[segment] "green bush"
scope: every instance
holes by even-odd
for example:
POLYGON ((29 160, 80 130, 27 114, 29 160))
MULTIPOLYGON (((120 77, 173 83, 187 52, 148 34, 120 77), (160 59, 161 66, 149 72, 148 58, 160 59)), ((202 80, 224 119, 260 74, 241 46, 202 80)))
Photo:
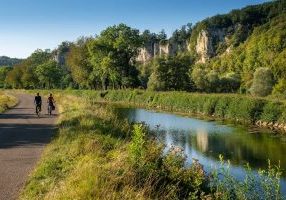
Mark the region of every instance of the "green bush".
POLYGON ((260 96, 265 96, 269 95, 272 91, 273 85, 274 84, 273 75, 270 69, 268 68, 257 68, 254 74, 253 82, 250 90, 253 95, 260 96))

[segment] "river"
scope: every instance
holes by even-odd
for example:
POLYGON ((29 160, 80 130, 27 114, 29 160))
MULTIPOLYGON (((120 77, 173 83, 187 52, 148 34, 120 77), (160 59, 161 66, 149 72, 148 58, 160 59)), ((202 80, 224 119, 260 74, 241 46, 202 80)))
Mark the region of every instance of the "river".
MULTIPOLYGON (((248 162, 252 169, 252 173, 257 173, 259 168, 268 168, 268 158, 274 166, 280 162, 281 170, 286 169, 286 136, 275 134, 268 130, 250 128, 243 126, 203 120, 166 113, 150 111, 150 110, 134 108, 115 108, 120 116, 126 118, 131 122, 145 122, 149 127, 157 132, 157 139, 166 145, 165 152, 172 146, 177 146, 183 148, 184 152, 187 157, 186 165, 191 165, 193 158, 198 159, 201 164, 203 164, 206 171, 210 171, 214 167, 220 165, 219 155, 223 156, 225 160, 230 160, 231 166, 231 173, 239 179, 243 179, 245 175, 245 166, 248 162)), ((283 171, 281 182, 282 193, 286 195, 286 177, 283 171)))

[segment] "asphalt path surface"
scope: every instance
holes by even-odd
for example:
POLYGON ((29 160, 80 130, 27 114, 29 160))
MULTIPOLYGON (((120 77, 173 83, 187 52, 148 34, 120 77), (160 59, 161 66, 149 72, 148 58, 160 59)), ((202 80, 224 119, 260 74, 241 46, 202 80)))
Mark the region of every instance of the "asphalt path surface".
POLYGON ((35 113, 35 107, 33 103, 34 97, 26 94, 18 94, 19 104, 14 108, 0 115, 0 200, 4 200, 17 199, 22 188, 29 175, 34 168, 42 153, 44 146, 49 143, 55 131, 56 114, 51 116, 47 115, 47 104, 45 99, 43 100, 42 111, 39 118, 35 113))

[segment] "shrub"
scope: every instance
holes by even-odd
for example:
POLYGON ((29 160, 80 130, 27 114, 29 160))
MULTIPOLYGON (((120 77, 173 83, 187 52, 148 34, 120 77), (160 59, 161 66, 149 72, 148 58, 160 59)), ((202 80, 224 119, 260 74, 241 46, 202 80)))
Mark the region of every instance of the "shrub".
POLYGON ((203 91, 208 87, 207 73, 205 69, 203 69, 203 66, 199 65, 197 65, 193 70, 191 73, 191 77, 197 89, 203 91))
POLYGON ((219 89, 220 85, 220 81, 218 73, 212 70, 213 71, 208 72, 207 75, 207 88, 204 89, 208 92, 219 92, 220 88, 219 89))
POLYGON ((253 82, 250 90, 251 92, 251 94, 258 96, 266 96, 270 94, 272 90, 274 81, 273 79, 273 75, 270 69, 268 68, 257 68, 254 74, 253 82))
POLYGON ((245 169, 247 173, 244 180, 240 181, 231 174, 230 163, 224 161, 222 156, 220 155, 221 165, 215 169, 212 170, 210 182, 210 186, 214 199, 283 199, 280 193, 280 178, 282 174, 279 166, 272 166, 269 160, 268 165, 268 170, 259 170, 258 174, 256 175, 253 174, 249 165, 247 164, 245 169))
POLYGON ((142 159, 145 153, 145 146, 146 148, 145 141, 145 136, 146 138, 145 132, 143 129, 143 125, 141 124, 138 124, 134 125, 134 128, 130 145, 129 146, 129 155, 132 165, 139 167, 142 165, 142 159))
POLYGON ((233 72, 229 72, 231 73, 228 73, 222 77, 221 76, 220 83, 220 92, 236 92, 239 88, 241 83, 240 76, 237 74, 233 72))

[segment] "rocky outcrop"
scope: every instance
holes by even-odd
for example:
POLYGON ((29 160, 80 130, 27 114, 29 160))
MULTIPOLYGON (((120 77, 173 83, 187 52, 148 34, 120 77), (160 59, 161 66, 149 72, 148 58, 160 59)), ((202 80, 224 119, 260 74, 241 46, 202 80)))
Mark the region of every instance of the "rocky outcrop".
POLYGON ((149 44, 147 44, 143 49, 142 47, 139 51, 138 57, 137 55, 136 61, 143 63, 144 63, 152 59, 155 55, 155 44, 151 43, 149 44))
POLYGON ((53 51, 53 60, 57 62, 60 66, 62 66, 66 65, 66 58, 70 50, 70 47, 71 43, 69 42, 61 42, 63 43, 59 45, 58 48, 53 51))
POLYGON ((67 52, 63 53, 64 52, 55 51, 54 53, 53 60, 57 62, 58 64, 62 66, 63 64, 64 66, 66 62, 66 58, 67 52))
POLYGON ((226 54, 230 53, 233 48, 232 39, 233 35, 235 35, 241 39, 247 37, 248 27, 239 24, 223 28, 210 28, 202 29, 199 33, 196 39, 194 48, 189 46, 187 41, 180 44, 170 39, 165 41, 157 42, 150 42, 146 44, 144 48, 141 48, 138 56, 136 60, 141 63, 145 63, 157 56, 167 56, 165 55, 171 56, 175 55, 179 52, 188 51, 195 52, 198 56, 197 63, 206 63, 210 59, 215 56, 226 54))
POLYGON ((178 52, 187 50, 187 42, 183 44, 179 44, 175 42, 169 41, 171 40, 165 40, 167 41, 155 42, 150 42, 145 45, 145 47, 140 49, 139 52, 138 57, 137 55, 136 61, 144 64, 145 63, 149 61, 155 57, 168 56, 173 56, 177 54, 178 52))
POLYGON ((196 52, 200 58, 198 62, 204 63, 210 58, 214 55, 213 44, 212 38, 209 32, 210 31, 202 30, 199 34, 198 39, 197 37, 196 52))
MULTIPOLYGON (((246 40, 249 31, 249 27, 245 26, 240 25, 242 24, 237 24, 232 26, 224 28, 209 28, 201 30, 197 38, 195 49, 196 54, 199 56, 198 61, 200 63, 205 63, 211 58, 215 56, 226 54, 230 53, 233 48, 234 45, 239 45, 233 43, 235 42, 230 39, 234 36, 239 38, 240 42, 242 42, 246 40)), ((188 50, 191 51, 191 49, 188 50)))
POLYGON ((217 50, 216 47, 219 46, 219 43, 226 43, 227 40, 228 42, 228 30, 224 28, 225 29, 214 29, 202 30, 199 34, 198 39, 197 37, 196 50, 195 48, 197 55, 198 53, 199 58, 198 62, 203 63, 204 63, 211 58, 217 54, 217 50))

